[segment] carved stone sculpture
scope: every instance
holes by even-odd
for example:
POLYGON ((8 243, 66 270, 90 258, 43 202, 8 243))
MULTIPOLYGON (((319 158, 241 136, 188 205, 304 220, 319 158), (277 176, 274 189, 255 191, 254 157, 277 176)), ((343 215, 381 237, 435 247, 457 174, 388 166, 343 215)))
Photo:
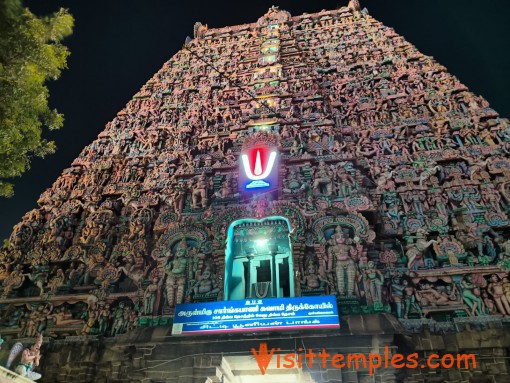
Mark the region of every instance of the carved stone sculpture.
POLYGON ((174 257, 165 266, 165 272, 167 276, 166 281, 166 288, 167 300, 170 305, 182 303, 185 291, 186 273, 187 260, 186 256, 188 252, 188 247, 185 239, 184 238, 176 245, 174 257))
POLYGON ((354 296, 355 283, 356 279, 357 271, 356 265, 350 254, 354 251, 354 247, 349 244, 341 228, 337 226, 329 241, 328 256, 328 270, 332 273, 334 263, 334 271, 336 278, 336 282, 337 292, 339 296, 345 296, 350 297, 354 296))

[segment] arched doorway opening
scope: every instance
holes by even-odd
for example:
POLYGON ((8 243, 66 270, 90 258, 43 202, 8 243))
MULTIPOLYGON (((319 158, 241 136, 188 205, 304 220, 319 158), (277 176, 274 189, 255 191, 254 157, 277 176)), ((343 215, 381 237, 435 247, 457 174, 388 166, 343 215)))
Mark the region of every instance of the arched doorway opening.
POLYGON ((290 225, 288 219, 278 216, 261 219, 247 218, 234 221, 229 227, 226 254, 226 260, 224 294, 225 300, 237 300, 263 298, 294 297, 294 286, 292 252, 289 235, 290 231, 290 225))

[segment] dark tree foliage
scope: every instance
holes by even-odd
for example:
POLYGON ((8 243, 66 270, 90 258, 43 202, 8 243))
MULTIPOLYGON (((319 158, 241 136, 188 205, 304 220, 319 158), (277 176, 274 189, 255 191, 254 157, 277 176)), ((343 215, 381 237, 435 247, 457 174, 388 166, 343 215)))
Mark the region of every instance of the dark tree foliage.
POLYGON ((63 123, 63 116, 56 111, 49 108, 48 103, 49 92, 45 84, 47 80, 55 80, 60 76, 61 70, 65 68, 69 51, 60 42, 72 33, 74 19, 64 8, 47 17, 37 17, 21 4, 21 0, 0 0, 0 196, 11 196, 13 192, 12 178, 19 176, 30 167, 31 157, 42 157, 55 151, 55 144, 43 138, 43 129, 59 129, 63 123))

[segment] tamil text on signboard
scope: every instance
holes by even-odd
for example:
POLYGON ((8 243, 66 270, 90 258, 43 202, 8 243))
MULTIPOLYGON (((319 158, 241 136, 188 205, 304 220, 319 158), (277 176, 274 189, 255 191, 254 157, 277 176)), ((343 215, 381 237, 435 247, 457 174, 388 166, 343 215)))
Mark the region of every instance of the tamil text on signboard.
POLYGON ((253 299, 234 301, 225 301, 177 305, 175 313, 172 335, 182 335, 203 334, 227 332, 245 332, 302 329, 332 329, 339 328, 339 320, 335 296, 315 296, 310 297, 263 299, 253 299))

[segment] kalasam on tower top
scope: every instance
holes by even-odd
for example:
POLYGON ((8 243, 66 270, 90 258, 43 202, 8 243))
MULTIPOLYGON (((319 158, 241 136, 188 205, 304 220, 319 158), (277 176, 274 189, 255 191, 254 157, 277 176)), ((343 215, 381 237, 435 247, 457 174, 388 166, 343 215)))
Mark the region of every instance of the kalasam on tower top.
MULTIPOLYGON (((471 352, 478 356, 477 370, 377 370, 377 381, 476 381, 508 379, 507 353, 510 343, 508 332, 510 249, 509 219, 510 197, 509 123, 444 68, 351 1, 348 7, 294 17, 274 6, 255 23, 214 29, 196 22, 193 38, 159 70, 38 200, 39 207, 25 214, 2 251, 0 335, 10 341, 44 334, 42 375, 54 382, 264 382, 249 359, 250 348, 264 342, 287 351, 299 348, 324 348, 336 352, 378 352, 388 345, 392 353, 418 352, 421 359, 433 352, 471 352)), ((264 378, 269 382, 368 382, 367 368, 352 370, 324 369, 319 365, 283 371, 271 366, 264 378)))

